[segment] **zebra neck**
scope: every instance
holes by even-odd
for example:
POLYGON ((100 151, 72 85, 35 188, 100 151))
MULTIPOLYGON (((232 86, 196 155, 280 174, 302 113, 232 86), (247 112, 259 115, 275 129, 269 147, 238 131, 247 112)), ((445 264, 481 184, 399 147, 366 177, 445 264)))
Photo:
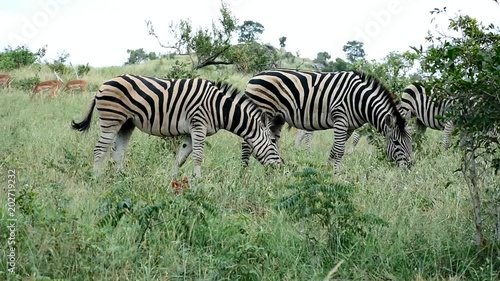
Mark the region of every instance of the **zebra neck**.
POLYGON ((245 139, 255 137, 252 135, 255 135, 252 129, 256 126, 257 120, 256 114, 247 107, 246 107, 240 103, 230 99, 227 99, 222 102, 223 103, 221 111, 222 115, 219 119, 221 123, 220 127, 241 137, 245 139))

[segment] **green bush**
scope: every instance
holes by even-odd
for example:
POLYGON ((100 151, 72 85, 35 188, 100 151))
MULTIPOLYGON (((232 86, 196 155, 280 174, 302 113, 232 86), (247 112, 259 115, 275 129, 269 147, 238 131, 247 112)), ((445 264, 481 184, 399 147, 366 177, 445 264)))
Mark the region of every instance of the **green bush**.
POLYGON ((35 86, 36 85, 41 82, 39 77, 29 77, 27 78, 22 78, 13 80, 12 85, 13 88, 19 89, 23 91, 32 91, 32 90, 35 86))
POLYGON ((365 238, 370 235, 371 228, 376 225, 386 225, 385 221, 374 215, 362 212, 362 209, 354 203, 353 198, 356 192, 356 187, 351 184, 344 184, 332 182, 329 174, 320 174, 314 168, 309 168, 295 175, 299 180, 292 184, 285 186, 296 191, 292 194, 279 199, 278 208, 287 211, 299 219, 308 218, 306 219, 316 218, 319 223, 319 227, 323 227, 329 235, 327 244, 332 255, 353 246, 357 238, 365 238))
POLYGON ((9 71, 10 70, 18 69, 22 67, 29 66, 36 62, 38 58, 43 57, 45 53, 45 49, 43 48, 39 50, 39 51, 35 53, 30 51, 26 46, 19 46, 14 49, 9 46, 4 49, 4 51, 0 53, 0 69, 9 71))
POLYGON ((196 77, 196 76, 192 68, 188 62, 184 62, 177 60, 176 59, 174 63, 172 66, 166 73, 166 78, 175 79, 192 78, 196 77))
POLYGON ((278 51, 271 46, 260 44, 256 42, 248 42, 248 43, 232 46, 228 52, 228 60, 234 62, 238 70, 247 73, 256 73, 268 69, 273 68, 279 61, 279 55, 278 51))

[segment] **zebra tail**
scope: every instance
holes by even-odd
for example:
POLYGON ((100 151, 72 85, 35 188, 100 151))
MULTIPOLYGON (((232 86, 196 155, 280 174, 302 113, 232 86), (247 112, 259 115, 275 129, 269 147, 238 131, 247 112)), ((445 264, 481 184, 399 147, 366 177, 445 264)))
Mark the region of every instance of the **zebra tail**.
POLYGON ((86 116, 81 122, 77 123, 73 120, 72 121, 72 125, 71 125, 74 130, 82 131, 86 131, 89 129, 92 117, 92 114, 95 107, 96 102, 95 98, 94 98, 87 111, 86 116))

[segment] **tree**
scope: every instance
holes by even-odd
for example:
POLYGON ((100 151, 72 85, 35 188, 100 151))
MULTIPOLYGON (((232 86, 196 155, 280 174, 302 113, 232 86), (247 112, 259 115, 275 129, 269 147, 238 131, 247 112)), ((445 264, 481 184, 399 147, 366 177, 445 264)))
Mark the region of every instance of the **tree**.
POLYGON ((414 66, 418 56, 415 52, 406 51, 402 53, 393 51, 384 57, 381 63, 374 63, 376 69, 374 75, 381 78, 391 89, 394 93, 400 94, 402 90, 412 82, 416 81, 411 79, 410 78, 410 72, 414 66))
POLYGON ((349 41, 344 45, 342 50, 346 53, 346 56, 349 62, 352 63, 365 58, 365 52, 363 48, 364 43, 357 41, 349 41))
POLYGON ((238 70, 249 73, 254 73, 258 72, 275 67, 280 59, 278 51, 273 46, 261 44, 257 42, 253 41, 253 42, 244 43, 233 46, 228 53, 227 59, 234 62, 238 70))
POLYGON ((329 62, 327 68, 322 71, 331 71, 335 72, 342 71, 346 71, 350 69, 351 67, 351 65, 347 62, 344 60, 340 58, 336 58, 334 62, 329 62))
POLYGON ((281 48, 285 48, 286 47, 286 43, 287 37, 283 36, 279 38, 279 44, 281 48))
MULTIPOLYGON (((493 180, 494 176, 491 170, 499 171, 500 161, 498 137, 492 137, 491 132, 500 127, 500 66, 500 30, 492 24, 485 26, 472 17, 464 15, 459 15, 449 19, 448 29, 451 34, 434 34, 430 32, 426 39, 430 45, 425 51, 422 47, 413 49, 423 57, 421 63, 424 73, 429 80, 429 85, 436 89, 435 94, 436 98, 449 98, 453 100, 453 104, 445 118, 450 118, 459 132, 460 141, 458 146, 461 152, 462 162, 460 170, 468 185, 472 203, 476 232, 476 243, 479 249, 489 244, 489 234, 496 233, 496 241, 500 243, 500 185, 493 180), (494 214, 492 218, 489 214, 494 214)), ((445 9, 435 9, 432 13, 442 16, 445 9)))
POLYGON ((90 70, 90 67, 88 62, 86 65, 79 65, 77 66, 77 70, 78 76, 82 76, 87 74, 90 70))
POLYGON ((329 61, 331 57, 329 53, 327 52, 318 52, 317 56, 316 57, 313 61, 315 63, 322 64, 326 66, 328 61, 329 61))
POLYGON ((40 48, 37 52, 33 52, 29 50, 26 46, 19 46, 14 49, 10 46, 7 46, 4 51, 0 53, 0 68, 8 71, 31 65, 45 56, 46 50, 46 46, 40 48))
POLYGON ((57 58, 55 59, 51 62, 45 61, 45 62, 51 71, 55 72, 60 75, 64 75, 73 72, 72 68, 69 67, 65 65, 66 62, 70 56, 70 54, 65 52, 66 51, 63 51, 57 54, 57 58))
POLYGON ((157 53, 152 52, 146 53, 146 51, 142 48, 138 48, 140 49, 130 50, 132 49, 127 49, 127 53, 129 54, 129 57, 125 65, 136 64, 146 61, 151 60, 157 59, 158 57, 157 53))
POLYGON ((246 42, 257 41, 259 35, 263 33, 264 31, 264 26, 258 22, 250 21, 244 21, 244 23, 240 26, 239 27, 239 37, 238 42, 246 42))
POLYGON ((203 28, 199 28, 195 30, 189 20, 182 20, 177 24, 170 24, 170 32, 176 40, 173 44, 167 45, 162 44, 155 32, 151 21, 146 21, 148 33, 156 38, 161 46, 168 49, 172 49, 179 55, 187 55, 190 59, 193 70, 202 68, 210 65, 233 64, 232 61, 224 60, 231 46, 232 35, 237 28, 237 20, 234 18, 226 4, 222 2, 220 10, 221 14, 217 25, 214 21, 211 29, 203 28))

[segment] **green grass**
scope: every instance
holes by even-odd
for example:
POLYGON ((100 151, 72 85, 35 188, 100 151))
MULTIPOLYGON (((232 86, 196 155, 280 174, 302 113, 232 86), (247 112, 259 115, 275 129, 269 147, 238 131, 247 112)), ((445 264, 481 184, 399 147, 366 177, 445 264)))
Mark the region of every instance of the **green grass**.
MULTIPOLYGON (((381 159, 364 138, 355 150, 344 157, 342 174, 334 175, 326 162, 333 139, 332 130, 315 133, 310 152, 293 148, 295 131, 284 130, 280 146, 286 165, 277 169, 266 169, 253 159, 248 170, 242 170, 240 163, 240 138, 223 131, 209 138, 202 169, 203 179, 196 183, 191 178, 193 166, 190 158, 181 170, 191 181, 191 185, 184 195, 174 195, 169 174, 177 148, 136 130, 126 153, 126 171, 117 175, 108 159, 107 171, 103 177, 96 179, 92 176, 93 150, 99 132, 95 117, 89 134, 82 134, 70 129, 71 120, 81 120, 94 93, 72 95, 62 94, 55 99, 45 98, 30 100, 27 93, 12 90, 0 93, 0 165, 5 183, 8 168, 17 170, 16 235, 17 259, 16 275, 8 276, 22 281, 31 276, 33 280, 63 279, 68 280, 322 280, 337 263, 344 260, 333 278, 337 280, 498 280, 498 257, 479 258, 472 242, 474 233, 468 190, 460 174, 452 172, 459 167, 459 155, 452 150, 442 151, 440 144, 442 133, 428 130, 425 150, 418 154, 415 167, 410 171, 404 171, 381 159), (353 236, 348 246, 339 251, 328 251, 327 242, 328 234, 314 217, 299 219, 275 207, 280 199, 294 192, 285 186, 298 181, 294 174, 310 167, 339 183, 348 183, 356 188, 352 199, 360 212, 376 215, 388 223, 372 228, 369 237, 353 236), (118 220, 117 213, 124 215, 118 220)), ((93 69, 89 79, 97 84, 119 73, 142 72, 137 67, 128 69, 93 69)), ((0 246, 0 279, 5 279, 7 249, 0 246)), ((243 88, 246 76, 230 76, 229 80, 243 88)), ((1 203, 0 217, 4 223, 7 218, 7 206, 1 203)), ((0 236, 5 242, 10 232, 2 226, 0 236)), ((7 202, 6 193, 0 194, 1 202, 7 202)))

